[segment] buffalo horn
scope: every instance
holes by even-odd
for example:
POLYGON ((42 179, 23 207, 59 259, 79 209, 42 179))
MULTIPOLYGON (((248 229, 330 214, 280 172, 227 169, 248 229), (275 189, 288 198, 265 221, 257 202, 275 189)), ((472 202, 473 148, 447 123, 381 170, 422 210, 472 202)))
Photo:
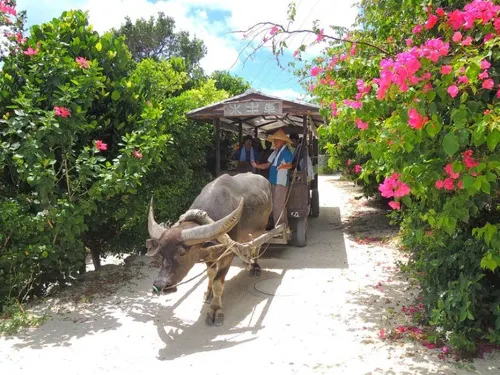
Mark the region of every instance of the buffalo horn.
POLYGON ((157 223, 154 218, 153 207, 153 198, 152 196, 150 203, 148 221, 148 231, 151 238, 154 239, 158 240, 164 232, 165 228, 162 227, 158 224, 157 223))
POLYGON ((241 198, 239 205, 234 211, 225 217, 217 221, 210 224, 203 225, 193 228, 183 230, 181 236, 182 240, 187 244, 192 244, 199 243, 222 236, 229 231, 239 222, 243 209, 244 199, 241 198))

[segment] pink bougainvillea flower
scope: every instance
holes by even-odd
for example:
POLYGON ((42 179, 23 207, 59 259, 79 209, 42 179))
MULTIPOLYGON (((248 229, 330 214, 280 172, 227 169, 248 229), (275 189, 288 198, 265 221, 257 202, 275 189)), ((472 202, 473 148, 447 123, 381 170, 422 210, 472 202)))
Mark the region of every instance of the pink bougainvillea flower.
POLYGON ((364 130, 368 129, 369 124, 367 122, 363 122, 360 118, 357 118, 355 121, 356 124, 359 129, 364 130))
POLYGON ((362 107, 362 102, 358 101, 354 101, 346 99, 342 102, 346 105, 354 109, 361 109, 362 107))
POLYGON ((358 174, 362 172, 362 166, 358 164, 356 166, 355 164, 354 170, 356 174, 358 174))
POLYGON ((461 32, 458 31, 453 34, 452 41, 456 43, 460 42, 462 40, 462 36, 461 32))
POLYGON ((412 33, 417 34, 421 32, 423 28, 422 27, 421 25, 417 25, 413 28, 412 33))
POLYGON ((399 198, 408 195, 411 191, 408 185, 403 182, 399 180, 399 174, 394 173, 391 177, 386 177, 383 183, 379 185, 379 190, 382 196, 388 198, 394 197, 399 198))
POLYGON ((134 150, 133 153, 134 157, 138 158, 136 159, 141 159, 143 157, 142 152, 141 154, 138 150, 134 150))
POLYGON ((500 34, 500 18, 497 18, 494 22, 494 26, 495 30, 497 33, 498 34, 500 34))
POLYGON ((485 43, 494 38, 494 34, 492 33, 488 33, 490 34, 485 35, 483 41, 484 39, 484 43, 485 43))
POLYGON ((488 71, 486 70, 482 71, 484 72, 479 73, 478 78, 481 80, 485 80, 483 79, 489 78, 488 71))
POLYGON ((24 54, 28 56, 33 56, 39 53, 38 49, 34 49, 31 47, 30 46, 27 50, 23 51, 24 54))
POLYGON ((444 187, 444 180, 437 180, 435 183, 435 187, 440 190, 441 189, 445 188, 444 187))
POLYGON ((25 39, 21 33, 16 33, 16 40, 18 44, 24 44, 26 41, 26 37, 25 39))
POLYGON ((353 43, 352 48, 351 46, 350 53, 349 51, 350 56, 355 56, 357 47, 357 43, 353 43))
POLYGON ((297 50, 295 52, 294 50, 293 57, 296 57, 300 52, 301 51, 297 50))
POLYGON ((494 85, 494 81, 491 79, 486 79, 482 84, 482 88, 490 90, 493 89, 494 85))
POLYGON ((481 69, 489 69, 491 67, 491 63, 487 60, 482 60, 480 64, 481 69))
POLYGON ((350 158, 347 162, 347 164, 348 166, 352 164, 352 160, 350 158))
POLYGON ((400 210, 401 207, 400 202, 395 201, 391 201, 388 203, 390 207, 394 210, 400 210))
POLYGON ((385 331, 384 329, 380 329, 379 334, 379 338, 381 339, 385 339, 386 337, 385 331))
POLYGON ((409 47, 413 44, 413 40, 410 38, 405 40, 407 47, 409 47))
POLYGON ((274 26, 270 31, 271 36, 272 35, 274 35, 279 31, 279 27, 278 26, 274 26))
POLYGON ((396 332, 401 334, 407 331, 407 327, 406 327, 402 325, 401 325, 397 327, 396 328, 396 332))
POLYGON ((472 38, 469 36, 468 36, 462 41, 462 45, 464 46, 468 46, 471 45, 472 41, 472 38))
POLYGON ((436 24, 438 20, 438 17, 435 15, 430 15, 427 21, 425 22, 424 27, 427 30, 429 30, 433 28, 436 24))
POLYGON ((70 110, 64 107, 54 106, 54 112, 55 116, 59 116, 65 118, 71 115, 71 114, 70 110))
POLYGON ((15 8, 14 7, 7 4, 3 1, 1 1, 0 4, 0 13, 4 13, 9 14, 13 16, 17 16, 17 12, 15 8))
POLYGON ((448 354, 449 352, 449 347, 445 346, 444 345, 441 349, 441 352, 445 354, 448 354))
POLYGON ((103 151, 107 150, 107 144, 102 142, 101 140, 96 140, 95 143, 96 148, 99 150, 103 151))
POLYGON ((413 327, 412 329, 413 333, 415 333, 417 335, 422 334, 422 330, 421 329, 417 327, 413 327))
POLYGON ((463 188, 463 181, 461 180, 457 183, 457 187, 462 190, 463 188))
POLYGON ((468 169, 470 169, 475 167, 479 165, 479 161, 478 163, 472 156, 473 152, 473 150, 467 150, 462 153, 464 163, 468 169))
POLYGON ((322 72, 322 68, 317 66, 316 66, 312 68, 311 67, 310 73, 312 76, 316 76, 322 72))
POLYGON ((436 344, 428 342, 429 341, 425 341, 424 340, 423 345, 429 349, 434 349, 438 346, 436 344))
POLYGON ((356 81, 356 85, 359 93, 364 94, 366 94, 370 92, 371 88, 370 84, 364 82, 363 80, 359 79, 356 81))
POLYGON ((445 65, 441 67, 441 74, 445 75, 450 74, 452 70, 452 66, 450 65, 445 65))
POLYGON ((454 188, 454 182, 453 178, 449 177, 444 180, 444 184, 443 186, 445 190, 453 190, 454 188))
POLYGON ((467 84, 469 82, 469 78, 468 80, 467 76, 459 76, 458 78, 458 82, 462 84, 467 84))
POLYGON ((458 95, 459 91, 458 87, 455 85, 451 85, 453 86, 448 87, 447 91, 452 98, 454 98, 458 95))
POLYGON ((331 109, 331 113, 333 117, 337 117, 338 116, 338 112, 336 103, 334 102, 333 101, 330 105, 331 109))
POLYGON ((455 30, 457 30, 463 26, 464 22, 464 17, 463 13, 459 10, 456 10, 448 14, 448 24, 455 30))
POLYGON ((422 89, 424 93, 426 93, 432 90, 433 88, 432 84, 431 83, 427 83, 423 88, 424 89, 422 89))
POLYGON ((436 10, 436 14, 441 17, 445 16, 446 13, 443 8, 437 8, 436 10))
POLYGON ((84 57, 77 57, 75 60, 78 65, 82 68, 86 69, 90 67, 90 61, 88 60, 84 57))
POLYGON ((447 164, 444 169, 446 170, 445 171, 448 175, 450 177, 453 179, 458 179, 460 175, 458 172, 454 172, 451 163, 447 164))
POLYGON ((428 118, 427 117, 423 117, 415 108, 411 108, 408 112, 409 119, 408 122, 411 127, 415 129, 420 129, 428 122, 428 118))

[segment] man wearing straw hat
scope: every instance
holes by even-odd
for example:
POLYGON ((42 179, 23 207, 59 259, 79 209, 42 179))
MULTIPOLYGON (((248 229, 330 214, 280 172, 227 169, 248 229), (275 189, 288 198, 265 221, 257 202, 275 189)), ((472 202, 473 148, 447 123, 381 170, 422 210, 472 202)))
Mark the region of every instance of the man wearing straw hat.
POLYGON ((286 199, 289 182, 288 170, 292 167, 293 156, 288 147, 292 142, 281 128, 273 134, 267 137, 267 140, 272 141, 274 145, 274 151, 269 157, 266 163, 260 164, 253 162, 252 167, 259 169, 265 169, 269 168, 269 180, 272 186, 273 212, 274 225, 276 226, 284 222, 288 228, 288 221, 286 207, 286 199))

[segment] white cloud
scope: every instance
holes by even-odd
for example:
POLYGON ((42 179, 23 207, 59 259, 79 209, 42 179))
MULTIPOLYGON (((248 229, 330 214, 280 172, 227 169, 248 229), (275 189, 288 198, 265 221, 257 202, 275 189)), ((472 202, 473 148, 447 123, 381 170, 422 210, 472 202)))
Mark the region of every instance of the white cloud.
MULTIPOLYGON (((160 11, 174 18, 177 30, 186 30, 204 41, 208 51, 207 55, 202 61, 202 66, 208 73, 218 69, 229 69, 237 59, 239 48, 239 36, 227 33, 231 31, 245 29, 259 22, 267 21, 284 24, 286 23, 288 0, 255 0, 251 1, 231 0, 177 0, 159 1, 152 3, 145 0, 86 0, 82 8, 89 11, 90 21, 98 31, 105 31, 113 27, 118 28, 124 21, 124 17, 129 16, 133 21, 139 18, 148 18, 160 11), (219 10, 229 11, 230 15, 222 21, 214 21, 209 19, 206 10, 219 10)), ((357 11, 351 7, 355 0, 322 0, 312 1, 298 0, 295 27, 306 28, 311 26, 313 20, 318 19, 320 27, 327 29, 329 25, 351 26, 357 11)), ((299 45, 303 41, 303 36, 298 36, 293 39, 293 44, 299 45)), ((318 52, 316 48, 310 52, 318 52)))
POLYGON ((268 89, 261 89, 260 91, 271 96, 275 96, 280 98, 287 99, 295 101, 304 101, 304 95, 292 89, 282 89, 278 90, 268 89))

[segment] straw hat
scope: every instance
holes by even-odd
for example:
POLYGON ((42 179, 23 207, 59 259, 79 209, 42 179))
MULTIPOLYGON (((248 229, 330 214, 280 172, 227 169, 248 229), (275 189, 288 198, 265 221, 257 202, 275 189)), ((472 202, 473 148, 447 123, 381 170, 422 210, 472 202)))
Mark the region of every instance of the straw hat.
POLYGON ((292 140, 288 137, 282 129, 277 130, 275 133, 268 136, 266 140, 270 141, 277 140, 281 140, 286 142, 290 144, 292 144, 292 140))

